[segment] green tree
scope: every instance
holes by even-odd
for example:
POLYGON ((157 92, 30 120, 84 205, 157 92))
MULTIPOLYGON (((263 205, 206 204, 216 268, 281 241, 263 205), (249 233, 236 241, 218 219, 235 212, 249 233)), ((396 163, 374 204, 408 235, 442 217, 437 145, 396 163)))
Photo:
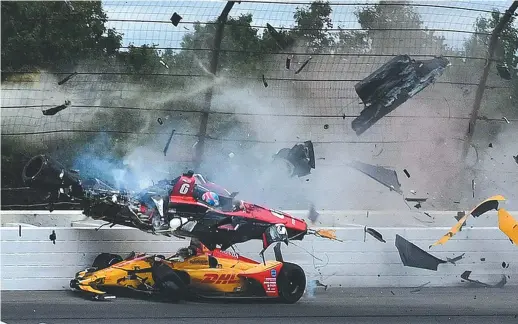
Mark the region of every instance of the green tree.
POLYGON ((43 2, 31 1, 3 1, 1 5, 2 29, 2 42, 1 65, 3 73, 14 71, 28 71, 38 68, 57 70, 67 65, 73 65, 82 59, 114 54, 120 48, 122 36, 113 29, 107 29, 105 25, 107 18, 100 1, 79 1, 73 3, 73 9, 62 1, 43 2))
MULTIPOLYGON (((439 55, 444 54, 446 47, 444 43, 444 37, 439 37, 434 35, 433 31, 427 31, 420 16, 411 5, 409 1, 398 1, 396 4, 391 1, 379 1, 378 4, 361 7, 355 13, 362 28, 368 31, 366 36, 370 39, 372 52, 382 54, 428 54, 439 55)), ((359 37, 358 39, 365 43, 364 37, 359 37)))
POLYGON ((314 53, 325 51, 329 51, 334 44, 334 39, 328 30, 334 26, 330 17, 332 9, 328 1, 324 2, 320 1, 315 1, 303 8, 297 7, 294 17, 296 24, 295 29, 289 34, 298 41, 302 41, 300 45, 314 53))
MULTIPOLYGON (((518 116, 518 84, 517 65, 518 67, 518 29, 515 25, 516 16, 511 16, 510 20, 505 26, 501 32, 495 52, 494 59, 498 62, 493 63, 493 67, 488 79, 487 85, 495 84, 495 82, 502 83, 502 78, 497 74, 496 65, 501 65, 505 63, 513 79, 504 81, 508 87, 494 89, 490 92, 486 91, 484 98, 486 102, 491 101, 485 106, 498 107, 491 110, 496 110, 508 116, 518 116)), ((475 32, 465 43, 466 56, 486 58, 491 34, 503 16, 504 15, 495 8, 489 17, 479 17, 475 23, 475 32)), ((480 59, 470 65, 477 67, 481 74, 485 61, 481 60, 480 59)))
MULTIPOLYGON (((236 18, 230 16, 225 24, 218 63, 218 71, 225 70, 235 73, 246 73, 255 70, 257 64, 263 57, 262 53, 263 51, 261 40, 258 34, 258 29, 251 26, 253 17, 252 14, 243 14, 236 18)), ((217 27, 215 20, 206 24, 202 24, 198 22, 194 24, 194 32, 185 35, 181 43, 183 50, 175 56, 175 62, 182 71, 186 73, 189 72, 198 74, 209 73, 211 58, 213 54, 214 40, 217 27)))

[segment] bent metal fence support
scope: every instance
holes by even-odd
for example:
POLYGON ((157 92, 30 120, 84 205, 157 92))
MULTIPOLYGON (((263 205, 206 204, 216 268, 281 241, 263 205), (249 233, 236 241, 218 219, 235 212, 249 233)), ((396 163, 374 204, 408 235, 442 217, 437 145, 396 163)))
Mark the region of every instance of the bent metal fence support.
POLYGON ((493 31, 491 35, 490 42, 488 48, 488 54, 487 61, 477 88, 472 111, 470 116, 466 138, 463 148, 462 157, 465 161, 469 150, 475 130, 475 126, 486 85, 487 80, 498 41, 500 35, 505 26, 509 23, 510 19, 518 7, 518 1, 514 1, 512 4, 502 17, 493 31))
MULTIPOLYGON (((213 46, 213 50, 211 58, 210 71, 212 80, 216 77, 221 44, 222 41, 224 28, 230 12, 236 1, 228 1, 217 21, 217 27, 214 38, 213 46)), ((205 108, 202 114, 200 124, 198 144, 196 146, 196 154, 194 164, 196 169, 199 169, 201 163, 203 154, 208 121, 209 113, 211 108, 211 104, 213 92, 213 86, 210 86, 205 95, 205 108)))

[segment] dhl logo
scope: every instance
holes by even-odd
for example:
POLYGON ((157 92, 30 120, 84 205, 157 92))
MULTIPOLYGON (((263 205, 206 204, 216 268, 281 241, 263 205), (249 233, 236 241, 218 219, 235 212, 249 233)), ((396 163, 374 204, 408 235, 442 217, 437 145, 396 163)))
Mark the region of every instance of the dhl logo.
POLYGON ((220 274, 222 275, 214 274, 204 274, 204 279, 200 282, 203 283, 224 284, 231 284, 238 283, 240 282, 239 278, 237 278, 235 274, 220 274))

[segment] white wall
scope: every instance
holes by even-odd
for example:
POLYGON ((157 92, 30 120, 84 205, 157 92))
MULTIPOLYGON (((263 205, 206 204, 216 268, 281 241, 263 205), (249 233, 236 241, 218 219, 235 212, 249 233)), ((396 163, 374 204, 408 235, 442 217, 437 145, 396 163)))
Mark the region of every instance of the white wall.
MULTIPOLYGON (((455 217, 458 211, 435 211, 417 210, 412 210, 400 211, 394 210, 379 211, 361 210, 318 210, 319 216, 316 226, 343 227, 354 225, 359 225, 383 227, 452 227, 456 222, 455 217), (426 211, 430 216, 424 215, 426 211)), ((83 215, 81 211, 0 211, 2 226, 12 226, 12 224, 24 223, 42 227, 57 227, 82 226, 86 225, 91 226, 97 226, 105 222, 97 221, 83 215)), ((467 220, 468 225, 497 227, 497 211, 491 211, 475 219, 471 218, 467 220)), ((309 211, 297 210, 284 210, 293 216, 309 221, 307 217, 309 211)), ((513 215, 518 218, 518 211, 508 211, 513 215)), ((476 206, 472 205, 469 209, 476 206)), ((509 210, 506 206, 503 207, 509 210)))
MULTIPOLYGON (((503 273, 508 276, 508 285, 518 285, 518 248, 496 227, 471 227, 476 221, 472 221, 459 233, 443 246, 438 246, 428 249, 429 245, 446 233, 450 227, 393 227, 381 226, 375 229, 382 233, 387 243, 379 242, 367 234, 364 240, 363 227, 336 227, 338 237, 345 242, 335 242, 309 236, 302 242, 295 242, 298 246, 283 247, 285 260, 300 264, 307 272, 308 279, 317 279, 330 286, 354 287, 413 287, 430 282, 428 286, 448 286, 461 284, 460 275, 466 270, 473 271, 472 278, 493 283, 499 281, 503 273), (394 243, 396 233, 440 258, 453 257, 466 252, 465 258, 455 264, 440 264, 438 271, 418 269, 403 266, 394 243), (502 268, 502 262, 510 263, 509 268, 502 268), (304 249, 322 260, 313 259, 304 249)), ((130 251, 169 254, 186 245, 187 241, 156 236, 127 228, 103 228, 97 232, 91 227, 22 227, 20 236, 18 227, 1 227, 1 266, 2 290, 53 290, 68 289, 69 281, 76 272, 90 265, 97 254, 103 252, 117 253, 126 256, 130 251), (53 229, 57 238, 55 245, 48 239, 53 229)), ((238 252, 258 260, 262 242, 254 241, 239 245, 238 252)), ((267 256, 273 257, 271 250, 267 256)))

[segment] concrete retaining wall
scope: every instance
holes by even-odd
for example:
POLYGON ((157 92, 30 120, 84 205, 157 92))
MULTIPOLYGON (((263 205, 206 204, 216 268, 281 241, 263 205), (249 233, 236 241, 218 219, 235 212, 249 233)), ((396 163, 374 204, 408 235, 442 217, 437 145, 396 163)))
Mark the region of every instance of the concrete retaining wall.
MULTIPOLYGON (((355 287, 415 287, 426 283, 430 286, 443 286, 462 285, 460 275, 467 270, 473 271, 471 278, 490 283, 497 283, 505 273, 509 285, 518 285, 518 249, 496 226, 496 215, 489 213, 492 218, 483 216, 475 220, 470 220, 464 229, 443 246, 436 246, 429 250, 428 246, 448 231, 456 220, 449 216, 446 226, 396 227, 379 224, 377 228, 388 243, 380 242, 368 235, 364 235, 363 227, 335 227, 338 237, 345 242, 336 242, 312 237, 283 248, 285 260, 299 264, 306 270, 308 279, 317 279, 330 286, 355 287), (437 272, 403 266, 394 243, 396 233, 440 258, 452 258, 465 252, 464 258, 455 264, 440 264, 437 272), (506 268, 502 266, 502 262, 510 265, 506 268), (489 228, 485 223, 493 223, 489 228)), ((180 248, 186 246, 187 241, 156 236, 128 228, 103 228, 98 231, 91 227, 12 227, 1 227, 1 262, 2 290, 53 290, 68 289, 68 283, 76 272, 90 265, 97 254, 103 252, 117 253, 125 256, 132 251, 170 255, 180 248), (48 238, 54 229, 57 239, 54 245, 48 238)), ((237 245, 237 251, 249 257, 259 260, 260 240, 237 245)), ((274 258, 270 250, 267 257, 274 258)))

